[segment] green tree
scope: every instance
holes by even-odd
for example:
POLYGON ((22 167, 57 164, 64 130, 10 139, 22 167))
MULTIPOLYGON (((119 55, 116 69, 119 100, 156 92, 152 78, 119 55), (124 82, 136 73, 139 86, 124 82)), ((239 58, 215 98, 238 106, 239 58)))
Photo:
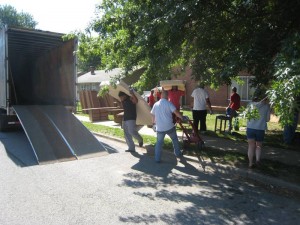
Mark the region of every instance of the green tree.
POLYGON ((274 105, 275 112, 280 118, 280 122, 283 126, 292 124, 294 119, 294 111, 300 111, 300 104, 299 100, 300 96, 300 33, 293 34, 284 41, 280 53, 278 53, 275 59, 275 78, 271 83, 271 87, 268 93, 269 98, 272 105, 274 105))
POLYGON ((35 28, 37 24, 37 23, 33 18, 33 16, 28 13, 23 12, 19 13, 14 7, 7 5, 0 6, 0 26, 1 26, 7 25, 16 27, 35 28))
POLYGON ((71 33, 64 36, 64 39, 71 39, 76 38, 78 41, 78 48, 77 52, 78 66, 79 71, 86 72, 90 70, 90 66, 94 66, 97 70, 103 68, 101 61, 102 61, 102 55, 101 51, 102 47, 101 45, 102 41, 99 37, 95 37, 91 35, 89 29, 87 28, 84 32, 80 31, 75 31, 71 33))
MULTIPOLYGON (((130 71, 134 66, 143 66, 147 69, 140 81, 144 87, 164 79, 169 79, 171 75, 171 69, 177 66, 184 69, 186 65, 192 67, 192 77, 205 83, 217 87, 223 84, 229 84, 234 77, 238 75, 240 71, 246 71, 255 76, 252 85, 260 85, 269 86, 271 81, 279 77, 284 66, 279 62, 286 62, 289 69, 289 76, 281 79, 281 85, 288 79, 293 83, 296 79, 295 74, 299 74, 295 66, 290 67, 291 62, 298 64, 298 58, 291 59, 292 54, 286 54, 286 47, 299 38, 297 34, 300 30, 300 18, 298 14, 300 7, 300 0, 225 0, 221 1, 217 0, 206 1, 194 0, 167 0, 163 1, 153 0, 104 0, 99 7, 99 19, 94 22, 94 28, 99 34, 102 41, 103 63, 109 67, 121 66, 130 71)), ((280 88, 273 95, 272 102, 277 105, 284 97, 280 88)), ((275 91, 276 82, 272 86, 275 91)), ((283 119, 283 123, 290 121, 283 119)))
POLYGON ((256 77, 254 84, 266 83, 273 77, 274 71, 273 57, 280 51, 282 42, 289 33, 299 29, 299 17, 297 13, 300 7, 300 2, 296 0, 287 1, 279 0, 262 1, 258 0, 247 1, 243 0, 227 0, 223 1, 215 0, 210 1, 190 0, 145 1, 135 0, 104 0, 99 9, 102 17, 94 23, 94 27, 99 33, 104 42, 104 53, 107 57, 105 64, 111 66, 120 65, 128 70, 137 65, 142 65, 148 68, 145 81, 156 79, 157 80, 169 78, 171 69, 175 65, 192 66, 194 79, 218 86, 225 83, 230 83, 231 78, 235 76, 242 70, 246 70, 256 77))

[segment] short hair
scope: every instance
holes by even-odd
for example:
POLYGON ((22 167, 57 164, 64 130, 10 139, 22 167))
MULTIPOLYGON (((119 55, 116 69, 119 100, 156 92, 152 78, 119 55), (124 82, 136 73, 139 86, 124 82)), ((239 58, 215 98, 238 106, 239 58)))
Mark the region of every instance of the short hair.
POLYGON ((129 96, 127 94, 121 91, 120 91, 118 95, 119 97, 124 96, 129 96))
POLYGON ((263 99, 265 96, 266 98, 266 93, 265 89, 261 87, 257 87, 255 91, 254 92, 252 99, 254 101, 259 101, 263 99))
POLYGON ((164 90, 162 92, 162 97, 164 98, 168 98, 168 91, 164 90))
POLYGON ((237 92, 237 88, 236 87, 232 87, 232 91, 235 92, 237 92))

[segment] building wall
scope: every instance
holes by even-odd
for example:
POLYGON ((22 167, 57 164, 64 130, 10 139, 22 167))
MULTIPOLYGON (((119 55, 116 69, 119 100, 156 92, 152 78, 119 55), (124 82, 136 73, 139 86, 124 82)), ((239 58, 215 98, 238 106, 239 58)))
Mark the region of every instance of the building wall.
MULTIPOLYGON (((222 86, 221 86, 216 90, 212 89, 209 87, 205 87, 205 88, 208 92, 210 99, 212 105, 215 112, 219 113, 223 113, 228 105, 230 100, 231 91, 229 86, 225 85, 222 86)), ((178 70, 174 69, 173 73, 177 75, 178 76, 171 78, 174 80, 185 80, 186 82, 186 94, 182 100, 182 106, 185 108, 190 108, 193 99, 191 96, 192 92, 197 86, 197 82, 194 81, 191 76, 192 71, 191 68, 187 67, 185 71, 179 73, 178 70)), ((245 106, 247 105, 249 101, 245 101, 241 100, 241 106, 245 106)), ((241 71, 240 76, 247 76, 250 75, 246 73, 241 71)))
MULTIPOLYGON (((214 90, 208 87, 204 87, 208 92, 212 105, 216 108, 221 108, 221 110, 224 110, 224 107, 228 106, 229 100, 228 102, 229 97, 228 88, 226 85, 222 86, 217 90, 214 90)), ((186 82, 186 94, 184 98, 182 99, 182 103, 183 107, 188 108, 191 106, 193 99, 191 95, 193 91, 197 86, 197 82, 194 81, 191 77, 192 70, 188 67, 185 72, 181 73, 180 76, 176 75, 178 76, 171 79, 176 80, 185 80, 186 82)), ((178 74, 176 71, 173 73, 178 74)))

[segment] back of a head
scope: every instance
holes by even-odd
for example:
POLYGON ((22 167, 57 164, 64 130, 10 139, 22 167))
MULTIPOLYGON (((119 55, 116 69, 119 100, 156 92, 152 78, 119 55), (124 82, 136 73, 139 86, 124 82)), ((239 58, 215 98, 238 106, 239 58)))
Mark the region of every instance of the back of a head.
POLYGON ((168 99, 168 91, 163 90, 161 95, 162 97, 163 98, 168 99))
POLYGON ((129 96, 127 94, 121 91, 118 93, 118 95, 119 97, 124 96, 129 96))
POLYGON ((204 82, 200 81, 198 83, 198 87, 204 89, 205 86, 204 82))
POLYGON ((237 88, 236 87, 232 87, 232 91, 236 93, 237 92, 237 88))
POLYGON ((261 87, 257 87, 253 95, 252 100, 253 101, 257 102, 261 100, 266 97, 266 93, 265 89, 261 87))

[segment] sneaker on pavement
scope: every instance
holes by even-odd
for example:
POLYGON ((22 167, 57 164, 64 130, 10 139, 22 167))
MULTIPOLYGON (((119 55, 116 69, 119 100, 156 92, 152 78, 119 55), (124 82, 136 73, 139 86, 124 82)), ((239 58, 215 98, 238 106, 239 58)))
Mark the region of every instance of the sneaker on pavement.
POLYGON ((125 152, 137 152, 135 150, 127 149, 129 150, 125 150, 125 152))

